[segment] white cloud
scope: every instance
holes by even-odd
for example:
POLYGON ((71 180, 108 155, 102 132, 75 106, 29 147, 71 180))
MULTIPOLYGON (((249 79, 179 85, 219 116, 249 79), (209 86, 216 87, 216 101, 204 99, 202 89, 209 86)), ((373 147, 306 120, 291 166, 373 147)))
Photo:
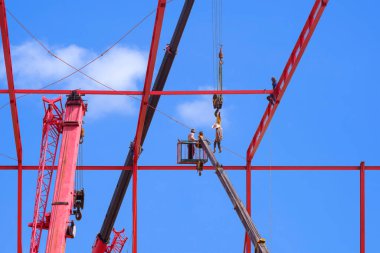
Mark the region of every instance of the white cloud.
MULTIPOLYGON (((137 50, 122 46, 116 46, 104 56, 99 59, 81 71, 116 90, 136 90, 139 82, 143 80, 145 76, 147 57, 147 53, 137 50)), ((39 88, 57 80, 73 72, 74 70, 60 61, 50 55, 35 42, 26 42, 24 44, 12 47, 12 53, 13 69, 16 88, 39 88)), ((87 96, 89 104, 89 112, 87 117, 97 118, 110 113, 133 114, 137 110, 133 104, 132 99, 125 96, 87 96)), ((75 67, 80 68, 92 59, 95 58, 98 53, 91 50, 74 45, 70 45, 66 47, 58 47, 48 46, 54 53, 67 62, 75 67)), ((62 82, 50 87, 54 89, 109 89, 98 84, 79 73, 77 73, 62 82)), ((6 79, 4 70, 0 74, 0 78, 4 84, 6 79)))
MULTIPOLYGON (((196 99, 191 101, 180 103, 176 108, 180 118, 181 118, 181 121, 192 127, 201 128, 208 129, 206 128, 211 128, 216 119, 214 115, 215 110, 212 104, 212 95, 202 95, 196 99)), ((222 115, 222 123, 223 127, 227 127, 231 124, 228 119, 228 113, 231 108, 224 105, 222 110, 220 111, 222 115)), ((200 90, 214 90, 214 88, 210 86, 202 86, 197 89, 200 90)))
POLYGON ((215 121, 214 110, 212 106, 212 100, 211 96, 202 96, 201 98, 193 101, 187 102, 182 103, 177 106, 177 111, 180 116, 182 121, 189 125, 193 127, 211 127, 214 121, 215 121))

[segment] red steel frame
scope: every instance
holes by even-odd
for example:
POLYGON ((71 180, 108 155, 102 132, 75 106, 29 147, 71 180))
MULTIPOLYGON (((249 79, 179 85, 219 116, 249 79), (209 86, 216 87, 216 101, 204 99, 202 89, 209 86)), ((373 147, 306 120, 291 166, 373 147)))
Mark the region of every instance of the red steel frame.
MULTIPOLYGON (((247 194, 246 204, 248 213, 251 214, 251 194, 249 189, 251 188, 251 163, 254 155, 270 123, 277 108, 294 73, 310 40, 322 14, 329 0, 316 0, 314 5, 305 24, 282 73, 274 92, 274 96, 276 99, 275 105, 269 103, 249 146, 247 152, 246 160, 247 164, 247 182, 246 196, 247 194)), ((245 242, 245 248, 247 253, 251 253, 251 245, 247 234, 246 233, 245 242)))
POLYGON ((365 169, 366 171, 365 163, 363 162, 361 162, 360 167, 360 253, 365 253, 365 169))
MULTIPOLYGON (((361 162, 360 166, 251 166, 252 171, 326 171, 359 171, 360 185, 360 218, 359 216, 360 224, 360 253, 365 253, 365 171, 380 171, 380 166, 365 166, 365 162, 361 162)), ((194 166, 166 166, 138 166, 137 169, 142 171, 151 170, 185 171, 194 170, 194 166)), ((90 170, 97 171, 102 170, 106 171, 111 170, 132 170, 134 166, 78 166, 76 170, 90 170)), ((222 166, 224 170, 238 170, 242 171, 246 170, 246 166, 242 165, 237 166, 226 165, 222 166)), ((8 166, 0 165, 0 170, 17 170, 18 166, 12 165, 8 166)), ((38 170, 38 165, 30 165, 28 166, 23 166, 22 170, 28 171, 33 170, 38 170)), ((214 167, 205 165, 204 170, 214 170, 214 167)), ((251 189, 249 189, 249 194, 251 193, 251 189)), ((56 166, 52 168, 56 170, 56 166)))
POLYGON ((166 0, 159 0, 158 3, 155 22, 154 27, 151 44, 147 67, 142 98, 141 101, 140 109, 134 142, 133 170, 132 206, 133 214, 132 228, 133 232, 132 243, 132 253, 137 253, 137 167, 138 159, 140 154, 141 146, 141 140, 144 124, 151 87, 153 77, 153 73, 156 60, 157 52, 162 25, 166 4, 166 0))
MULTIPOLYGON (((184 91, 150 91, 150 95, 202 95, 225 94, 233 94, 242 95, 247 94, 245 95, 254 94, 271 94, 274 92, 271 90, 225 90, 221 91, 205 90, 188 90, 184 91)), ((139 91, 127 91, 105 90, 78 90, 78 94, 85 95, 143 95, 143 92, 139 91)), ((14 90, 14 94, 65 94, 67 95, 71 93, 71 90, 47 90, 35 89, 37 90, 29 89, 18 89, 14 90)), ((4 90, 0 90, 0 94, 6 94, 10 91, 2 89, 4 90)))
MULTIPOLYGON (((276 110, 312 35, 321 16, 329 0, 316 0, 306 23, 286 65, 275 90, 246 90, 212 91, 150 91, 157 50, 166 2, 165 0, 159 0, 145 80, 143 91, 121 91, 99 90, 78 90, 78 94, 99 95, 138 95, 142 97, 134 145, 134 152, 135 156, 133 166, 78 166, 78 170, 133 170, 133 198, 132 202, 133 214, 133 253, 137 253, 137 170, 194 170, 193 166, 137 166, 138 156, 140 151, 141 135, 144 124, 143 120, 146 113, 149 95, 189 95, 212 94, 273 94, 277 99, 275 105, 268 104, 263 117, 247 150, 247 157, 246 166, 224 166, 224 170, 246 170, 246 199, 247 210, 251 213, 251 170, 271 170, 275 171, 296 170, 314 171, 319 170, 325 171, 336 170, 341 171, 360 170, 360 253, 365 253, 365 170, 380 170, 380 166, 365 166, 364 161, 358 166, 254 166, 250 165, 254 155, 276 110)), ((22 191, 22 170, 36 170, 39 166, 22 166, 22 149, 16 101, 16 94, 68 94, 72 91, 64 90, 46 90, 14 89, 14 85, 7 25, 4 0, 0 0, 0 21, 2 36, 4 55, 8 84, 8 90, 0 90, 0 94, 9 94, 11 111, 18 162, 17 166, 0 166, 0 170, 18 170, 18 199, 17 246, 18 252, 22 252, 21 223, 22 191)), ((251 253, 251 244, 245 242, 244 252, 251 253)), ((213 170, 212 166, 205 166, 204 170, 213 170)))
POLYGON ((11 55, 6 13, 5 3, 4 0, 0 0, 0 23, 2 39, 4 57, 7 79, 12 118, 14 137, 16 148, 18 165, 17 188, 17 241, 17 252, 20 253, 22 252, 22 147, 20 130, 15 92, 14 91, 14 81, 12 67, 11 55))
MULTIPOLYGON (((267 170, 276 171, 356 171, 360 170, 360 166, 293 166, 251 166, 251 171, 269 171, 267 170)), ((143 166, 137 166, 137 170, 142 171, 185 171, 194 170, 194 166, 178 165, 174 166, 166 165, 157 166, 151 165, 147 165, 143 166)), ((77 170, 102 171, 114 171, 129 170, 133 170, 133 166, 97 166, 87 165, 85 166, 77 166, 77 170)), ((223 165, 223 169, 229 171, 246 171, 246 165, 223 165)), ((38 165, 24 165, 21 170, 28 171, 38 170, 38 165)), ((6 165, 1 165, 0 170, 17 170, 19 166, 12 165, 4 166, 6 165)), ((365 171, 380 171, 380 166, 365 166, 365 171)), ((214 166, 204 166, 202 170, 215 170, 214 166)), ((54 165, 53 169, 55 170, 58 168, 54 165)))

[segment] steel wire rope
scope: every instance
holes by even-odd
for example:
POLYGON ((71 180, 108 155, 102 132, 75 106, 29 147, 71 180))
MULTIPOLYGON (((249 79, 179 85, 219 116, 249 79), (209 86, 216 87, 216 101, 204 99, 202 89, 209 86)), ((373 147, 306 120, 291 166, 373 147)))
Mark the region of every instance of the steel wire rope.
POLYGON ((269 187, 268 185, 269 189, 269 241, 272 241, 273 237, 273 185, 272 166, 273 154, 272 143, 272 139, 270 134, 269 137, 269 187))
MULTIPOLYGON (((115 42, 109 47, 96 57, 78 69, 74 67, 75 71, 53 82, 43 86, 38 90, 42 90, 47 88, 58 83, 79 72, 84 74, 81 70, 85 68, 102 57, 106 54, 118 44, 126 37, 136 29, 143 23, 151 16, 157 11, 153 10, 145 16, 131 28, 125 33, 115 42)), ((67 65, 67 63, 57 56, 42 43, 24 24, 10 11, 6 9, 7 12, 23 30, 27 33, 45 50, 52 56, 57 59, 63 62, 67 65)), ((0 107, 0 110, 4 108, 10 104, 10 101, 0 107)), ((20 99, 30 94, 25 94, 17 97, 16 99, 20 99)), ((166 2, 169 3, 175 0, 173 0, 166 2)))
MULTIPOLYGON (((24 25, 8 10, 7 11, 11 16, 31 37, 45 50, 52 56, 76 71, 71 72, 69 75, 65 76, 58 80, 42 87, 41 90, 60 82, 65 79, 79 72, 88 78, 101 85, 113 91, 117 91, 109 85, 99 81, 85 73, 81 70, 83 69, 103 56, 107 53, 119 43, 128 35, 144 22, 145 20, 156 12, 155 8, 154 10, 149 13, 129 30, 120 38, 107 49, 83 66, 79 68, 77 68, 61 58, 55 54, 44 44, 24 25)), ((182 126, 188 129, 193 128, 170 115, 149 104, 146 105, 169 119, 182 126)), ((225 147, 224 148, 228 151, 233 154, 243 159, 243 156, 225 147)), ((132 98, 141 102, 141 98, 130 95, 125 96, 132 98)), ((0 110, 6 106, 10 104, 9 101, 8 103, 0 107, 0 110)), ((25 94, 16 98, 17 99, 26 96, 30 94, 25 94)), ((171 0, 166 3, 170 3, 176 0, 171 0)), ((218 42, 221 40, 218 38, 218 42)))
POLYGON ((4 157, 8 159, 17 161, 17 159, 8 155, 1 153, 0 152, 0 156, 4 157))
POLYGON ((215 31, 215 0, 213 0, 212 3, 212 73, 213 79, 212 77, 216 90, 217 88, 216 74, 215 57, 215 52, 216 48, 215 43, 215 36, 216 38, 215 31))
MULTIPOLYGON (((7 10, 12 17, 38 44, 52 56, 58 60, 62 62, 71 68, 73 68, 75 71, 70 74, 70 76, 78 72, 97 83, 113 91, 117 91, 109 85, 99 81, 85 73, 81 71, 84 68, 101 57, 109 51, 114 47, 121 41, 131 32, 144 22, 147 18, 156 12, 156 10, 152 11, 148 14, 134 26, 110 47, 98 56, 80 68, 77 68, 55 54, 45 45, 16 18, 11 12, 7 10)), ((191 130, 191 127, 178 120, 166 113, 148 104, 148 106, 162 114, 170 119, 183 126, 191 130)), ((68 76, 60 79, 52 83, 41 88, 43 89, 56 83, 68 77, 68 76)), ((125 95, 127 96, 141 102, 140 98, 130 95, 125 95)), ((166 2, 169 3, 175 1, 173 0, 166 2)), ((1 110, 4 107, 0 107, 1 110)), ((26 94, 22 96, 29 95, 26 94)))
MULTIPOLYGON (((80 146, 80 165, 83 166, 84 164, 83 159, 84 161, 84 147, 82 143, 80 146)), ((81 170, 80 179, 80 183, 81 189, 84 189, 84 170, 81 170)))

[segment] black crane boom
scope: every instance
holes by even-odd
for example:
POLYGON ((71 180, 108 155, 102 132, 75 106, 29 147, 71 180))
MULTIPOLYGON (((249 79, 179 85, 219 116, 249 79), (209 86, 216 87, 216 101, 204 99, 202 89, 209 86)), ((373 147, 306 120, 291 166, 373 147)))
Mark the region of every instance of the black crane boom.
MULTIPOLYGON (((178 21, 170 43, 168 46, 152 89, 154 91, 162 91, 164 87, 176 54, 177 49, 185 27, 193 5, 195 0, 186 0, 182 9, 182 11, 178 21)), ((108 241, 113 227, 126 192, 128 188, 132 175, 132 171, 122 171, 117 184, 106 215, 100 232, 97 236, 102 242, 106 243, 108 241)), ((160 98, 160 96, 149 96, 149 105, 148 107, 141 139, 141 147, 143 144, 153 117, 160 98)), ((133 148, 130 147, 124 166, 131 166, 133 162, 133 148)))

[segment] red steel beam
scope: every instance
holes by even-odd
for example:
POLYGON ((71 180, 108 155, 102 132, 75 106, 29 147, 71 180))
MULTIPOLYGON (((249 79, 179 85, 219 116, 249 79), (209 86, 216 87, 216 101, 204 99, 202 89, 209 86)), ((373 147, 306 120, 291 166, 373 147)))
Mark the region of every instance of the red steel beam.
POLYGON ((365 173, 366 167, 364 162, 361 162, 360 167, 360 253, 365 253, 365 173))
POLYGON ((190 90, 186 91, 151 91, 151 95, 209 95, 218 94, 231 95, 236 94, 240 95, 259 94, 271 94, 274 92, 271 90, 190 90))
POLYGON ((137 166, 138 158, 140 154, 142 134, 145 122, 144 122, 146 115, 148 102, 150 93, 157 53, 158 46, 160 37, 163 20, 166 4, 166 0, 159 0, 158 3, 155 22, 153 32, 150 50, 147 67, 142 98, 141 101, 140 109, 134 142, 133 174, 133 183, 132 196, 133 194, 132 202, 133 220, 132 222, 133 226, 132 253, 137 253, 137 166))
POLYGON ((316 0, 316 1, 306 22, 292 52, 290 56, 279 80, 276 89, 274 90, 274 94, 277 99, 275 106, 269 103, 263 116, 252 140, 247 150, 247 163, 251 163, 254 155, 264 135, 279 104, 290 81, 305 50, 312 35, 329 0, 316 0))
MULTIPOLYGON (((248 163, 246 169, 246 208, 249 215, 251 215, 251 188, 252 190, 251 183, 251 173, 252 167, 250 163, 248 163)), ((250 253, 251 251, 252 246, 248 233, 245 233, 244 249, 244 253, 250 253)))
MULTIPOLYGON (((357 171, 362 168, 359 166, 251 166, 251 170, 258 171, 320 171, 357 171)), ((137 169, 141 171, 187 171, 194 170, 196 166, 153 166, 147 165, 149 166, 138 166, 137 169)), ((77 166, 77 170, 105 171, 109 171, 132 170, 132 166, 106 166, 95 166, 87 165, 85 166, 77 166)), ((234 171, 246 170, 246 166, 238 165, 224 165, 223 168, 225 170, 236 170, 234 171)), ((15 165, 0 165, 0 171, 5 170, 17 170, 19 166, 15 165)), ((29 171, 38 170, 38 165, 23 165, 21 170, 29 171)), ((365 171, 380 171, 380 166, 365 166, 365 171)), ((204 166, 204 170, 214 170, 214 166, 204 166)), ((56 166, 52 169, 56 170, 56 166)))
MULTIPOLYGON (((247 150, 247 168, 249 168, 254 155, 255 154, 268 127, 290 81, 306 48, 311 37, 328 2, 328 0, 316 0, 314 5, 304 26, 293 50, 290 56, 274 91, 274 96, 276 99, 275 105, 269 103, 250 144, 247 150)), ((246 253, 251 253, 251 244, 248 242, 246 234, 245 246, 244 248, 246 253)), ((247 206, 251 202, 247 200, 247 206)), ((251 215, 250 211, 247 212, 251 215)))
MULTIPOLYGON (((272 94, 274 90, 224 90, 220 91, 212 90, 186 90, 182 91, 151 91, 149 95, 160 95, 158 96, 165 95, 211 95, 215 94, 234 95, 240 95, 263 94, 272 94)), ((78 90, 78 93, 82 95, 143 95, 143 91, 127 91, 105 90, 78 90)), ((16 94, 58 94, 67 95, 71 93, 71 90, 52 90, 30 89, 15 89, 14 92, 16 94)), ((7 94, 11 92, 5 89, 0 90, 0 94, 7 94)))
POLYGON ((0 23, 2 39, 4 58, 7 79, 8 85, 9 98, 11 107, 11 111, 15 144, 16 145, 16 149, 18 164, 17 187, 17 252, 22 253, 22 147, 20 129, 18 118, 18 113, 17 109, 16 98, 14 90, 14 80, 13 75, 11 55, 9 37, 6 14, 5 5, 4 0, 0 0, 0 23))

